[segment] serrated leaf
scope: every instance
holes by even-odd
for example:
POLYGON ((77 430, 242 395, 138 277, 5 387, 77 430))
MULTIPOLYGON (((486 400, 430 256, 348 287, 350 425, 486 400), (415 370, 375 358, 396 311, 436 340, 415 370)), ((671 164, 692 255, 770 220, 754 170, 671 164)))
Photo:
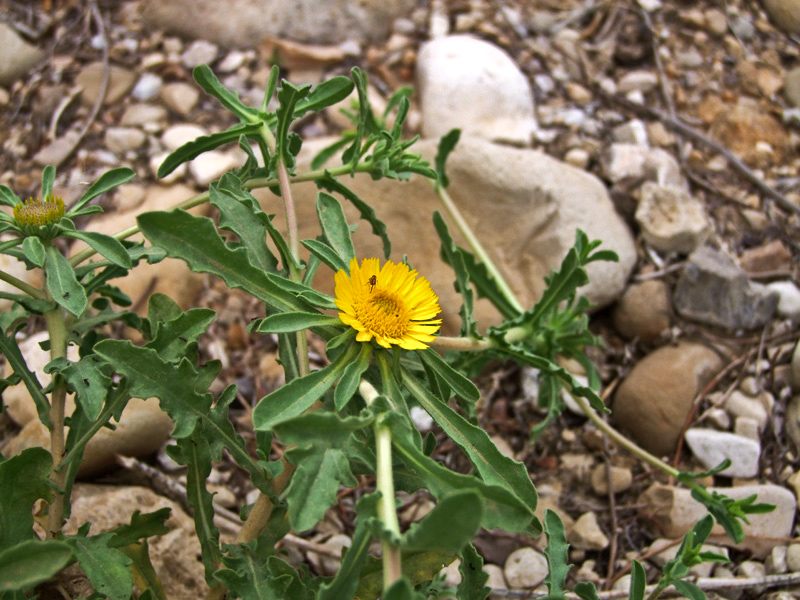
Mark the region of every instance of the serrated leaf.
POLYGON ((488 575, 483 569, 483 559, 477 552, 472 544, 466 544, 460 554, 461 561, 459 567, 459 571, 461 575, 461 580, 457 587, 456 593, 459 600, 483 600, 491 593, 491 588, 485 585, 488 580, 488 575))
POLYGON ((79 316, 87 309, 88 301, 85 291, 76 278, 75 274, 67 259, 53 246, 47 248, 45 265, 44 269, 46 281, 46 286, 52 297, 58 304, 76 316, 79 316))
POLYGON ((480 392, 473 382, 449 365, 435 350, 429 348, 418 353, 418 355, 426 365, 432 369, 438 376, 442 378, 455 393, 462 398, 473 404, 479 400, 480 396, 480 392))
POLYGON ((506 319, 516 318, 520 314, 520 310, 512 303, 500 288, 496 280, 489 272, 484 264, 477 261, 474 255, 461 248, 457 249, 462 258, 465 267, 468 273, 470 281, 475 285, 479 297, 487 298, 498 310, 506 319))
POLYGON ((202 436, 196 435, 191 438, 178 439, 175 446, 168 447, 168 454, 180 464, 188 466, 186 488, 188 501, 194 510, 195 527, 200 541, 206 580, 210 585, 214 582, 213 575, 222 556, 219 545, 219 531, 213 521, 214 515, 214 509, 212 503, 212 494, 206 489, 206 481, 211 472, 211 458, 208 445, 202 436))
POLYGON ((75 536, 69 536, 64 539, 72 548, 81 567, 91 582, 96 591, 111 600, 129 600, 133 589, 133 577, 129 567, 131 559, 117 549, 109 547, 108 543, 114 533, 108 532, 89 537, 75 536))
POLYGON ((53 186, 57 169, 52 165, 47 165, 44 169, 42 175, 42 195, 41 197, 43 201, 50 195, 53 193, 53 186))
POLYGON ((329 174, 315 181, 318 187, 339 194, 353 205, 359 212, 360 218, 365 220, 370 224, 373 234, 380 238, 382 242, 384 256, 387 260, 391 253, 391 242, 388 235, 386 226, 378 217, 373 208, 359 197, 347 187, 329 174))
POLYGON ((26 236, 22 241, 22 248, 25 255, 32 263, 41 268, 45 265, 46 250, 43 244, 39 238, 35 236, 26 236))
POLYGON ((191 435, 199 421, 206 418, 210 410, 212 399, 211 394, 194 391, 198 375, 196 369, 185 359, 176 365, 162 359, 153 349, 134 346, 129 340, 104 340, 95 345, 94 351, 109 363, 117 372, 126 377, 130 385, 130 396, 144 399, 152 397, 159 398, 161 408, 166 411, 175 423, 172 436, 177 439, 185 438, 191 435))
POLYGON ((44 394, 42 390, 43 389, 35 373, 28 368, 24 358, 20 351, 15 339, 14 335, 8 336, 4 333, 0 332, 0 351, 8 364, 12 368, 15 375, 19 376, 24 383, 27 390, 34 402, 40 422, 49 429, 53 426, 50 417, 50 404, 48 399, 44 394))
POLYGON ((457 554, 476 534, 480 526, 483 514, 483 502, 477 490, 457 490, 443 496, 429 514, 419 522, 412 524, 402 539, 401 548, 412 550, 431 550, 457 554))
POLYGON ((49 500, 53 492, 47 482, 52 465, 51 454, 42 448, 27 448, 19 454, 0 463, 0 549, 4 549, 34 537, 32 509, 35 502, 41 498, 49 500))
POLYGON ((316 199, 316 207, 318 219, 324 236, 330 247, 334 250, 344 263, 347 264, 356 256, 351 237, 349 225, 341 205, 337 199, 327 193, 319 192, 316 199))
POLYGON ((463 450, 475 467, 479 475, 486 483, 502 487, 519 498, 531 512, 535 509, 537 502, 536 490, 524 465, 506 456, 500 452, 484 430, 471 424, 447 405, 437 399, 411 375, 403 369, 402 374, 402 382, 419 403, 454 442, 463 450))
MULTIPOLYGON (((250 546, 242 544, 226 546, 227 553, 223 556, 223 562, 226 568, 218 570, 214 575, 217 580, 224 584, 230 593, 244 600, 282 600, 285 596, 286 589, 291 582, 291 575, 287 574, 276 577, 272 577, 263 558, 257 556, 250 546)), ((254 541, 251 546, 255 545, 254 541)))
POLYGON ((169 362, 177 361, 184 355, 188 346, 196 344, 200 335, 206 333, 208 327, 213 321, 216 315, 214 310, 202 308, 195 308, 182 313, 176 318, 160 324, 156 331, 154 339, 147 343, 146 347, 155 350, 162 359, 169 362))
POLYGON ((633 559, 632 566, 629 594, 629 600, 644 600, 647 582, 644 568, 639 561, 633 559))
POLYGON ((334 362, 319 370, 293 380, 261 399, 254 409, 252 416, 254 429, 260 431, 269 430, 278 423, 301 414, 311 406, 329 390, 358 351, 358 344, 353 344, 334 362))
POLYGON ((278 263, 276 258, 266 245, 267 229, 261 219, 269 219, 260 209, 256 199, 248 192, 241 189, 240 181, 231 174, 227 173, 222 176, 218 185, 212 184, 210 188, 210 201, 220 212, 220 228, 234 232, 247 250, 250 261, 255 267, 271 272, 275 271, 278 263))
POLYGON ((438 181, 441 186, 445 188, 449 186, 449 179, 446 174, 445 166, 447 159, 459 141, 461 132, 459 129, 451 129, 448 133, 441 137, 439 143, 435 160, 436 171, 438 176, 438 181))
POLYGON ((51 578, 73 560, 72 548, 65 542, 53 540, 42 541, 38 540, 27 540, 0 551, 0 592, 25 592, 37 585, 51 578))
POLYGON ((113 237, 97 232, 74 230, 76 231, 62 231, 62 235, 84 241, 92 248, 108 260, 117 265, 129 270, 132 266, 131 258, 123 245, 113 237))
POLYGON ((216 98, 225 108, 236 116, 242 121, 248 123, 255 124, 259 122, 259 118, 258 111, 243 104, 237 96, 222 85, 208 65, 202 64, 193 69, 192 73, 195 80, 205 92, 216 98))
POLYGON ((346 366, 336 387, 334 393, 334 403, 336 410, 341 412, 354 395, 358 387, 362 375, 366 372, 369 367, 372 352, 371 344, 361 344, 361 349, 358 357, 346 366))
POLYGON ((321 261, 331 268, 335 273, 342 269, 347 270, 348 266, 343 260, 327 243, 316 240, 309 239, 300 241, 302 245, 321 261))
POLYGON ((71 362, 65 359, 49 363, 46 372, 51 373, 56 370, 66 379, 71 388, 75 391, 77 402, 82 405, 88 419, 95 420, 99 415, 106 398, 107 390, 111 387, 112 381, 101 370, 102 365, 93 356, 84 356, 77 362, 71 362))
POLYGON ((342 322, 338 318, 319 313, 301 312, 288 312, 272 315, 260 320, 253 331, 260 333, 289 333, 317 327, 334 326, 341 326, 342 322))
POLYGON ((119 526, 113 532, 113 536, 109 541, 109 546, 117 548, 135 543, 140 540, 155 536, 166 535, 171 531, 170 527, 166 525, 166 521, 170 518, 171 508, 165 507, 155 511, 143 514, 137 509, 131 516, 129 524, 119 526))
POLYGON ((248 137, 257 135, 261 124, 238 124, 226 130, 205 136, 201 136, 181 146, 167 156, 158 168, 157 177, 161 179, 173 172, 177 167, 184 163, 192 160, 198 156, 226 144, 237 142, 242 135, 248 137))
POLYGON ((548 508, 545 512, 544 519, 544 529, 547 539, 547 545, 544 552, 548 565, 548 574, 544 581, 548 588, 549 596, 554 598, 563 596, 563 589, 570 566, 568 562, 568 545, 563 523, 557 513, 548 508))
POLYGON ((75 205, 73 205, 67 213, 67 216, 73 217, 78 216, 77 213, 81 209, 89 202, 100 195, 114 188, 131 180, 137 174, 132 169, 125 167, 118 167, 105 172, 90 186, 75 205))
POLYGON ((461 336, 477 338, 481 337, 478 331, 474 315, 474 294, 470 283, 469 274, 464 263, 462 254, 458 250, 449 232, 447 225, 439 212, 435 211, 433 217, 434 225, 442 243, 441 252, 443 259, 453 268, 456 278, 456 288, 462 298, 462 305, 459 311, 462 320, 460 332, 461 336))
POLYGON ((294 119, 299 118, 310 111, 319 111, 344 99, 354 90, 354 83, 349 78, 342 76, 337 76, 323 82, 311 89, 307 96, 296 103, 294 110, 294 119))

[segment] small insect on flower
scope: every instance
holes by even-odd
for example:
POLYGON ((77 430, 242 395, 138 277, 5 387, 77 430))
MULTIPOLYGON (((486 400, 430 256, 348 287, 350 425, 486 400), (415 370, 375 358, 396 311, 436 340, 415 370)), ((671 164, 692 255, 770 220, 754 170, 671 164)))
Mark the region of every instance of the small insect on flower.
POLYGON ((339 317, 341 321, 357 330, 356 341, 367 342, 373 339, 382 347, 389 348, 394 345, 407 350, 424 349, 435 338, 442 321, 435 318, 440 312, 437 297, 424 277, 418 277, 417 272, 405 264, 388 261, 381 267, 377 257, 362 260, 361 265, 353 258, 350 263, 349 275, 344 268, 335 275, 335 289, 336 303, 340 310, 339 317), (381 287, 376 287, 380 277, 381 287))

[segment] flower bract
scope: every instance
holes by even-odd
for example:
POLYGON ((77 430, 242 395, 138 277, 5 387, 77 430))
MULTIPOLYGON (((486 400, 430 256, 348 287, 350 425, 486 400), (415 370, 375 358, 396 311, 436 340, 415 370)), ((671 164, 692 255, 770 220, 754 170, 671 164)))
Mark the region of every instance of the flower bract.
POLYGON ((49 195, 43 201, 39 198, 30 198, 22 203, 15 205, 13 209, 14 218, 17 224, 21 227, 40 227, 58 222, 65 215, 65 206, 62 198, 49 195))
POLYGON ((340 310, 339 316, 342 322, 358 331, 356 341, 367 342, 373 339, 381 346, 389 348, 393 345, 409 350, 424 349, 433 340, 441 325, 441 319, 434 318, 440 313, 438 299, 426 278, 418 277, 418 273, 405 264, 388 261, 381 267, 378 258, 369 258, 362 261, 360 266, 355 258, 350 261, 350 275, 343 269, 335 274, 335 289, 336 303, 340 310))

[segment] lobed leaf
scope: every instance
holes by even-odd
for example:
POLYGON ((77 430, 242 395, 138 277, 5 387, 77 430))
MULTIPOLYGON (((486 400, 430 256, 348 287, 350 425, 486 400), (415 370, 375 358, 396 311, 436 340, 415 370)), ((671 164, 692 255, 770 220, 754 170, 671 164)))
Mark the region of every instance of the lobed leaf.
POLYGON ((439 143, 435 160, 436 171, 439 185, 445 188, 449 186, 449 179, 446 174, 445 167, 446 161, 450 154, 455 148, 460 138, 461 133, 461 129, 451 129, 448 133, 441 137, 439 143))
POLYGON ((50 501, 52 494, 48 479, 52 465, 51 454, 42 448, 35 447, 26 449, 19 454, 0 463, 0 550, 5 550, 21 542, 29 540, 34 537, 33 524, 33 505, 40 498, 50 501))
POLYGON ((259 123, 259 116, 258 111, 243 104, 236 94, 233 93, 222 85, 208 65, 203 64, 194 68, 192 73, 195 80, 205 92, 214 97, 230 112, 236 116, 244 123, 255 124, 259 123))
POLYGON ((548 565, 548 574, 545 580, 550 598, 563 597, 563 589, 570 566, 568 562, 568 545, 563 523, 557 513, 548 508, 545 512, 544 519, 544 529, 547 539, 547 545, 544 552, 548 565))
POLYGON ((483 600, 491 593, 491 589, 485 585, 488 580, 488 575, 483 569, 483 558, 478 554, 473 545, 468 543, 464 547, 459 556, 461 560, 459 571, 461 575, 461 580, 458 585, 456 593, 459 600, 483 600))
POLYGON ((132 560, 118 549, 109 546, 109 542, 113 537, 113 533, 108 532, 88 537, 84 537, 80 535, 66 537, 65 540, 72 548, 79 564, 91 582, 95 591, 111 600, 129 600, 133 590, 133 577, 129 567, 132 560))
POLYGON ((452 267, 456 276, 456 288, 462 298, 462 305, 459 312, 462 321, 460 335, 465 337, 480 338, 474 315, 474 294, 470 284, 469 274, 462 256, 450 235, 449 230, 443 218, 439 212, 435 211, 433 217, 434 225, 442 243, 441 250, 441 255, 444 261, 452 267))
POLYGON ((13 331, 11 336, 6 335, 0 330, 0 351, 15 375, 23 381, 27 390, 35 404, 40 422, 49 429, 53 426, 50 417, 50 404, 35 373, 29 369, 18 346, 13 331))

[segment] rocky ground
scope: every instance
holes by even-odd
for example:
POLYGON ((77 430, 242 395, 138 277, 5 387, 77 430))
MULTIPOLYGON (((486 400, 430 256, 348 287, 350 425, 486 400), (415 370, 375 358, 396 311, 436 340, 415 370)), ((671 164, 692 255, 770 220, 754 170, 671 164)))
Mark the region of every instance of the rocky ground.
MULTIPOLYGON (((236 48, 222 28, 195 23, 206 35, 168 29, 189 24, 162 22, 149 2, 49 1, 27 4, 5 1, 0 33, 0 180, 23 197, 36 194, 43 165, 58 164, 58 185, 68 205, 103 170, 123 164, 135 168, 138 178, 102 202, 112 215, 100 226, 111 234, 129 225, 137 212, 164 207, 194 195, 242 159, 233 152, 213 152, 158 183, 154 174, 166 153, 198 135, 222 129, 233 122, 191 82, 191 68, 207 62, 224 83, 257 104, 276 56, 290 81, 314 83, 357 65, 368 71, 376 105, 404 84, 417 87, 407 134, 421 133, 423 153, 435 152, 435 138, 457 125, 475 137, 452 157, 453 195, 523 300, 532 302, 580 226, 620 254, 620 263, 593 270, 589 295, 598 305, 591 326, 604 345, 588 352, 603 376, 604 396, 613 409, 612 423, 650 451, 687 470, 703 470, 731 457, 731 468, 708 482, 732 495, 753 493, 779 507, 774 514, 754 517, 743 547, 724 547, 732 563, 698 571, 709 594, 735 599, 782 593, 800 579, 800 548, 794 526, 800 462, 800 358, 793 359, 800 317, 798 279, 800 184, 797 138, 800 121, 800 51, 792 3, 769 2, 770 15, 754 2, 672 1, 607 2, 490 0, 420 2, 392 18, 349 33, 285 29, 236 48), (715 584, 737 578, 739 588, 713 591, 715 584), (484 42, 453 38, 468 33, 484 42)), ((698 516, 687 494, 623 450, 577 413, 567 412, 533 444, 528 430, 543 417, 535 405, 535 374, 510 365, 494 365, 477 380, 483 391, 481 422, 503 449, 527 464, 545 507, 556 508, 568 525, 573 581, 592 580, 605 590, 622 587, 632 559, 644 560, 652 576, 698 516)), ((220 386, 235 381, 240 389, 239 421, 246 436, 250 405, 281 382, 272 340, 248 335, 243 328, 263 310, 257 303, 173 265, 131 277, 124 285, 134 299, 154 290, 168 293, 185 306, 210 306, 220 314, 205 339, 204 353, 225 365, 220 386)), ((180 472, 162 451, 170 425, 153 406, 144 403, 125 428, 128 438, 101 441, 85 478, 114 488, 81 487, 73 519, 109 520, 169 502, 147 490, 118 487, 135 482, 181 503, 180 472), (143 457, 115 462, 112 452, 143 457)), ((533 593, 544 577, 543 541, 486 532, 475 542, 488 563, 497 597, 533 593)), ((355 491, 342 496, 341 504, 311 536, 288 538, 286 549, 319 572, 330 572, 337 549, 348 543, 355 491)), ((201 569, 184 561, 192 527, 175 503, 175 535, 153 547, 172 576, 170 595, 188 597, 201 569)), ((6 394, 0 441, 6 454, 41 440, 44 434, 13 392, 6 394)), ((253 490, 234 467, 222 463, 213 474, 223 531, 235 531, 236 514, 253 490)), ((412 234, 421 251, 415 263, 446 295, 450 276, 425 267, 423 254, 436 257, 438 245, 412 218, 395 215, 393 241, 412 234)), ((335 110, 300 125, 308 145, 347 126, 335 110)), ((408 497, 400 515, 406 523, 431 507, 427 497, 408 497)), ((412 184, 399 194, 412 213, 432 200, 412 184)), ((356 182, 378 204, 393 190, 356 182)), ((453 447, 440 444, 440 460, 459 464, 453 447)), ((443 304, 451 326, 457 309, 443 304)))

